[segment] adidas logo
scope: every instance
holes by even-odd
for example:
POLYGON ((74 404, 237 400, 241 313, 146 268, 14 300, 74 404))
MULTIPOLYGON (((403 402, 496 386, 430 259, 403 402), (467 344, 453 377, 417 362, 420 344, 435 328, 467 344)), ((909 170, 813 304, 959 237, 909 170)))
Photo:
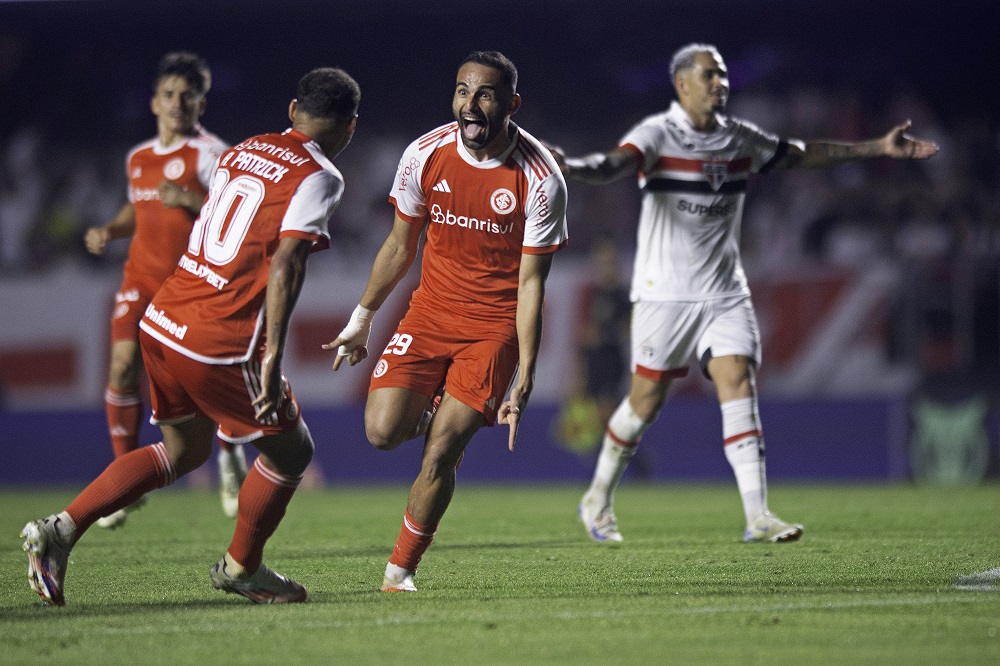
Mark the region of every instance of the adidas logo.
POLYGON ((432 188, 433 192, 434 191, 446 193, 452 192, 445 178, 441 181, 432 188))

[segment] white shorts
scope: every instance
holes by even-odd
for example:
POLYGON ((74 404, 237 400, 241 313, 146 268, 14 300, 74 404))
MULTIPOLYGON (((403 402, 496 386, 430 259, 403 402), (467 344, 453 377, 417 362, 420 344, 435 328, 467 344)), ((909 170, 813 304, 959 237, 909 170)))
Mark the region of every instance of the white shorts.
POLYGON ((632 372, 655 381, 686 376, 692 354, 696 354, 704 373, 709 360, 716 357, 735 355, 751 358, 758 367, 761 361, 760 332, 750 296, 739 295, 720 299, 701 301, 641 302, 634 303, 631 326, 632 372))

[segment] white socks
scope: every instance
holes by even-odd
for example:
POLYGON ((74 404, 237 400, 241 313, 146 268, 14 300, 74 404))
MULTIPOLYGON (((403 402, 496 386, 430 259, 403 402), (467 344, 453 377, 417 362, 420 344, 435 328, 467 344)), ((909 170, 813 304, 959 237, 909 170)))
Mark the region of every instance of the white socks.
POLYGON ((620 404, 610 419, 603 441, 591 485, 585 497, 587 501, 602 507, 611 505, 614 492, 630 460, 635 453, 640 437, 655 419, 645 422, 633 412, 627 397, 620 404))
POLYGON ((733 470, 741 497, 748 525, 767 511, 767 492, 764 453, 764 444, 755 398, 749 397, 730 401, 721 404, 725 455, 733 470))
MULTIPOLYGON (((733 470, 748 525, 767 512, 767 492, 763 437, 755 398, 749 397, 721 403, 725 455, 733 470)), ((626 396, 609 421, 591 484, 585 496, 584 502, 602 507, 611 505, 615 489, 635 452, 641 436, 656 419, 644 423, 633 411, 626 396)))

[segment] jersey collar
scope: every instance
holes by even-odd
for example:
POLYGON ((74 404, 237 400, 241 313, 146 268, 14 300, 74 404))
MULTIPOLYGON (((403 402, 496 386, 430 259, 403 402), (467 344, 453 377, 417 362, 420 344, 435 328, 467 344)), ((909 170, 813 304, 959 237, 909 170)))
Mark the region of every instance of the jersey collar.
POLYGON ((334 165, 326 156, 319 144, 314 141, 304 134, 291 128, 287 128, 282 134, 301 143, 308 148, 311 155, 325 170, 337 172, 334 165))
POLYGON ((520 139, 520 130, 516 124, 511 121, 509 123, 513 130, 514 136, 507 148, 499 156, 483 161, 479 161, 474 158, 465 146, 460 135, 456 137, 457 152, 462 159, 471 166, 482 169, 490 169, 498 167, 504 164, 507 159, 517 146, 520 139))
POLYGON ((683 108, 678 101, 674 100, 668 110, 667 114, 674 122, 683 127, 688 131, 703 134, 710 134, 721 129, 725 129, 728 123, 727 118, 723 114, 717 113, 716 116, 717 125, 715 129, 706 132, 695 128, 689 115, 683 108))

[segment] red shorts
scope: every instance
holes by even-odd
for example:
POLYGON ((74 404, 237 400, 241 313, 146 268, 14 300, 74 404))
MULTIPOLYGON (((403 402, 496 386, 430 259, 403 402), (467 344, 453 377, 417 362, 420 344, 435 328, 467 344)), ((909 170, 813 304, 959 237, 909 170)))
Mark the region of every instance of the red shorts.
POLYGON ((197 414, 203 414, 218 423, 218 436, 227 442, 238 443, 250 442, 260 437, 293 430, 300 419, 299 406, 289 385, 285 380, 285 399, 276 415, 272 415, 266 423, 257 421, 252 403, 260 393, 260 350, 257 357, 243 363, 228 365, 211 365, 196 361, 165 345, 142 331, 140 337, 143 360, 149 380, 153 424, 175 424, 191 419, 197 414))
POLYGON ((115 296, 115 304, 111 320, 111 339, 112 343, 124 340, 138 341, 139 323, 147 306, 150 302, 157 289, 152 289, 147 285, 131 281, 126 277, 115 296))
POLYGON ((405 388, 431 397, 442 385, 450 395, 483 415, 488 425, 495 424, 497 411, 509 389, 517 371, 519 359, 517 343, 513 341, 504 342, 479 338, 471 339, 459 331, 448 331, 411 311, 404 317, 375 367, 371 381, 369 391, 381 388, 405 388))
POLYGON ((115 295, 115 306, 112 314, 111 325, 111 343, 123 340, 138 341, 139 323, 143 316, 146 308, 160 287, 162 282, 133 270, 126 270, 119 290, 115 295))

